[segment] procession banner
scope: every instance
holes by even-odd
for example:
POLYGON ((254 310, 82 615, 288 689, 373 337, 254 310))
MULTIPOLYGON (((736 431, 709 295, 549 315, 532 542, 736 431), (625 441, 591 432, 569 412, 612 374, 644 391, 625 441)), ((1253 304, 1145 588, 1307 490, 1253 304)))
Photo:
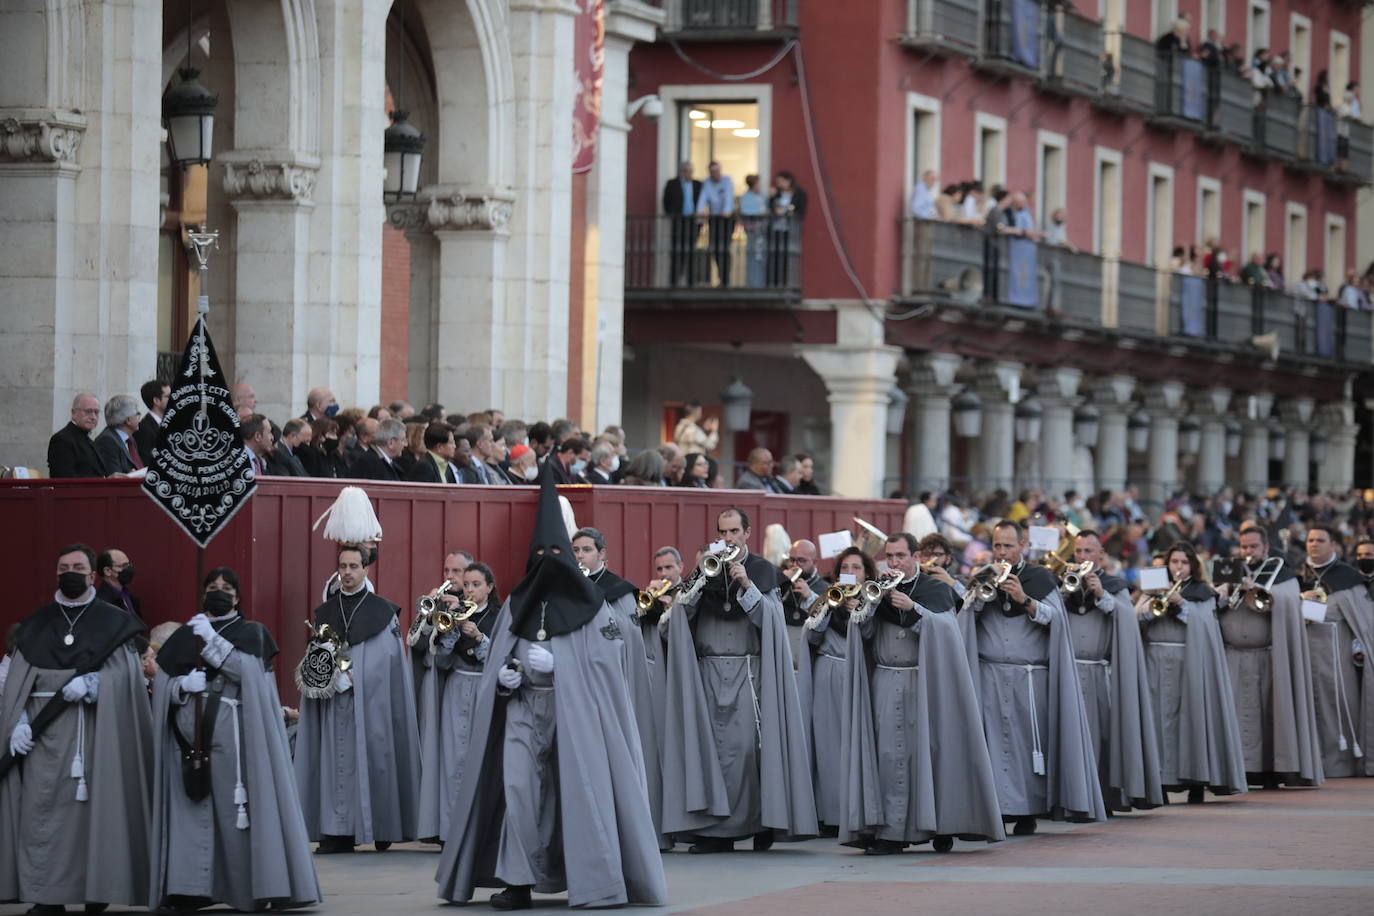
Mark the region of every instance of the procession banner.
POLYGON ((573 174, 590 172, 594 162, 596 143, 600 124, 604 67, 605 14, 604 0, 578 0, 578 13, 574 29, 574 76, 576 84, 573 118, 573 174))

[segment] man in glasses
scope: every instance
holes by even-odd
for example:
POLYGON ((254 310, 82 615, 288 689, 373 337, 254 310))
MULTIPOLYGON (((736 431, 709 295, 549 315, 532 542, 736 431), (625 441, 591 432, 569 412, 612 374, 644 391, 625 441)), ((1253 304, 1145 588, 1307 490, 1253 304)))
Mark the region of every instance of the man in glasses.
POLYGON ((91 439, 91 435, 99 421, 101 411, 99 399, 88 393, 80 393, 73 399, 70 422, 49 439, 47 460, 50 478, 102 478, 108 476, 108 472, 91 439))

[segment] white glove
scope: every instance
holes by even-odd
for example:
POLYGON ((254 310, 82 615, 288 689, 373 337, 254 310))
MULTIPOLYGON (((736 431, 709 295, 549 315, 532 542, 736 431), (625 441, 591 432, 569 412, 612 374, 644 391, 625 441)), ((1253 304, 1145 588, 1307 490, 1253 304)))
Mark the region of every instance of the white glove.
POLYGON ((199 613, 189 620, 187 625, 192 629, 193 633, 207 643, 216 635, 216 633, 207 616, 203 613, 199 613))
POLYGON ((62 697, 70 703, 75 703, 84 699, 88 702, 93 702, 98 688, 98 673, 93 673, 82 676, 74 677, 62 689, 62 697))
POLYGON ((30 752, 34 746, 34 742, 30 725, 26 719, 22 719, 13 729, 9 745, 10 753, 14 756, 22 756, 30 752))
POLYGON ((537 673, 546 674, 552 672, 554 668, 554 657, 551 652, 539 645, 535 644, 530 646, 527 658, 527 663, 530 669, 537 673))
POLYGON ((336 676, 334 683, 334 691, 337 693, 342 693, 351 689, 352 684, 351 677, 345 672, 340 671, 336 676))
POLYGON ((194 670, 189 673, 177 678, 177 684, 182 694, 187 695, 205 692, 207 683, 205 671, 201 670, 194 670))
POLYGON ((498 672, 497 678, 500 686, 508 690, 513 690, 519 687, 522 681, 522 675, 520 671, 513 669, 508 666, 503 666, 498 672))

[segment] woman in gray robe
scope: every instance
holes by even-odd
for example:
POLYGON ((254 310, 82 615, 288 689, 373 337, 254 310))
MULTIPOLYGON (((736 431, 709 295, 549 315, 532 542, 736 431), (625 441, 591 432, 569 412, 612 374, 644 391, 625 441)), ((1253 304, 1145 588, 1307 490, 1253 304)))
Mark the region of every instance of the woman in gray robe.
POLYGON ((265 627, 241 616, 238 579, 230 568, 215 568, 206 577, 202 612, 174 633, 159 651, 153 696, 155 746, 150 908, 161 913, 190 912, 219 902, 244 912, 312 905, 321 899, 297 792, 272 664, 278 649, 265 627), (208 780, 188 779, 184 768, 187 752, 198 745, 207 753, 208 780))
POLYGON ((1161 764, 1161 782, 1167 791, 1187 788, 1189 804, 1203 803, 1206 788, 1219 796, 1247 792, 1244 760, 1230 680, 1216 614, 1217 594, 1204 580, 1200 561, 1192 545, 1182 541, 1171 546, 1164 559, 1175 586, 1167 600, 1169 609, 1159 617, 1150 612, 1150 596, 1143 596, 1136 608, 1142 624, 1161 764))
POLYGON ((421 692, 421 785, 418 821, 421 838, 446 842, 453 791, 463 777, 479 684, 486 663, 500 603, 492 570, 485 563, 473 562, 462 572, 464 599, 478 606, 478 610, 448 633, 424 633, 427 658, 421 692))
POLYGON ((133 638, 143 630, 143 622, 94 596, 94 552, 83 545, 74 545, 59 552, 59 590, 52 601, 24 620, 13 645, 11 664, 0 706, 6 749, 0 771, 0 900, 32 902, 36 913, 60 912, 65 904, 144 906, 147 902, 149 782, 152 757, 151 724, 145 683, 133 638))

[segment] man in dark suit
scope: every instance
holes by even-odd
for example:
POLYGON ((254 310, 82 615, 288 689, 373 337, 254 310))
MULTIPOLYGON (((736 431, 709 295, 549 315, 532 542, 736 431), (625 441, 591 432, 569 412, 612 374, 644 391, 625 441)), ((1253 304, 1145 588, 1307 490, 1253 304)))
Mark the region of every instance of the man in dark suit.
POLYGON ((664 212, 669 218, 671 234, 670 284, 676 287, 680 275, 686 274, 686 285, 693 285, 695 281, 694 271, 692 262, 698 225, 697 213, 702 197, 702 181, 692 179, 693 167, 690 161, 682 161, 679 167, 679 176, 668 181, 664 188, 662 199, 664 212))
POLYGON ((738 489, 762 490, 771 493, 780 492, 773 474, 773 459, 770 451, 765 448, 753 448, 747 457, 747 469, 740 474, 735 485, 738 489))
POLYGON ((385 481, 400 481, 401 477, 396 461, 405 447, 406 442, 404 425, 400 420, 389 419, 378 422, 376 435, 372 445, 350 468, 350 475, 354 478, 385 481))
POLYGON ((49 475, 54 478, 80 478, 105 477, 108 473, 90 438, 90 434, 98 423, 100 412, 99 401, 92 395, 83 393, 76 396, 72 404, 70 422, 50 438, 47 457, 49 475))
POLYGON ((618 466, 618 457, 612 444, 602 441, 592 448, 588 468, 584 476, 589 484, 598 485, 610 485, 616 482, 613 475, 615 470, 618 466))
POLYGON ((460 481, 454 465, 456 446, 452 427, 443 421, 427 425, 424 435, 424 442, 427 452, 425 456, 420 457, 407 479, 414 482, 458 484, 460 481))
POLYGON ((143 384, 140 389, 140 398, 147 409, 134 436, 135 442, 142 459, 146 462, 151 455, 170 397, 170 385, 160 380, 151 380, 143 384))
POLYGON ((104 467, 111 473, 130 473, 143 467, 143 462, 133 437, 138 428, 141 416, 136 400, 130 395, 115 395, 105 404, 104 413, 107 426, 95 440, 94 445, 104 467))
POLYGON ((267 473, 278 476, 287 476, 304 477, 310 476, 297 455, 297 450, 309 444, 313 429, 308 422, 297 418, 288 420, 282 430, 275 448, 267 460, 268 468, 267 473))
POLYGON ((140 599, 128 589, 134 578, 134 568, 132 562, 124 551, 114 547, 108 547, 97 556, 96 569, 98 575, 96 597, 142 620, 140 599))
POLYGON ((553 463, 552 473, 556 484, 585 484, 586 480, 582 475, 586 467, 590 451, 590 445, 586 439, 579 436, 573 436, 560 444, 555 452, 551 453, 547 461, 553 463))

